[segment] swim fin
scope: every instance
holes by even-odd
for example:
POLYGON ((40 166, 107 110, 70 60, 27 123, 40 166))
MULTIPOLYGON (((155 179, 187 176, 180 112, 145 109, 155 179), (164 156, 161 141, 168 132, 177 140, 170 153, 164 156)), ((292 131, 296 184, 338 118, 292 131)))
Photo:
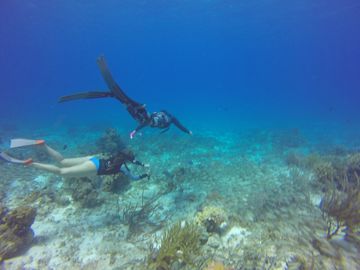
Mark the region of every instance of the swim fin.
POLYGON ((11 139, 10 144, 10 148, 14 148, 27 146, 38 145, 44 144, 46 142, 43 140, 39 140, 25 139, 21 139, 17 138, 19 139, 11 139))
POLYGON ((111 92, 114 96, 116 98, 121 102, 127 105, 136 106, 142 106, 142 104, 135 101, 128 97, 120 87, 114 80, 106 63, 105 58, 104 56, 100 56, 97 60, 97 63, 101 73, 107 85, 111 92))
POLYGON ((20 160, 12 157, 4 152, 0 152, 0 158, 4 159, 5 161, 17 164, 29 165, 30 164, 33 162, 31 158, 24 160, 20 160))
POLYGON ((113 97, 114 95, 113 93, 109 92, 103 92, 94 91, 90 92, 85 92, 77 93, 70 95, 60 97, 58 102, 60 103, 74 100, 85 99, 91 99, 100 98, 113 97))

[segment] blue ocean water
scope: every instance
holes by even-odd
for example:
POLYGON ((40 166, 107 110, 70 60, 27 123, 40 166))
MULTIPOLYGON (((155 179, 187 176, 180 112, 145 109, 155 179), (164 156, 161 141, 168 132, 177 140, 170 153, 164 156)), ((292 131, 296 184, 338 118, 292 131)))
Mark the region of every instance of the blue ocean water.
POLYGON ((296 1, 274 0, 172 0, 105 1, 63 0, 0 0, 0 150, 20 159, 32 158, 36 162, 62 166, 50 158, 46 149, 35 146, 7 149, 11 138, 45 139, 47 144, 68 158, 105 153, 126 145, 133 150, 138 160, 151 164, 150 168, 130 164, 130 171, 138 175, 148 173, 152 176, 133 182, 122 175, 69 178, 32 167, 0 161, 0 265, 6 269, 227 269, 359 269, 360 233, 359 229, 360 203, 360 108, 359 104, 360 74, 360 2, 355 0, 310 0, 296 1), (194 135, 189 136, 174 127, 163 135, 156 129, 145 128, 131 141, 128 135, 137 125, 121 103, 111 98, 58 103, 59 97, 77 92, 108 90, 95 62, 103 54, 114 77, 130 98, 147 105, 150 112, 165 109, 177 117, 194 135), (202 231, 200 253, 188 262, 182 258, 186 248, 161 259, 161 249, 171 228, 183 229, 191 222, 202 231), (21 252, 14 252, 7 233, 18 226, 7 226, 11 210, 25 205, 33 208, 25 231, 30 235, 21 252))
POLYGON ((90 1, 16 1, 3 0, 0 5, 0 27, 1 121, 22 125, 48 125, 57 121, 76 124, 96 120, 130 124, 128 114, 114 100, 105 100, 57 104, 58 97, 75 91, 99 89, 106 89, 96 65, 96 58, 101 54, 105 55, 115 78, 131 97, 144 103, 152 110, 169 109, 194 130, 200 127, 207 130, 224 128, 233 130, 242 125, 250 125, 255 127, 283 125, 297 126, 321 121, 357 124, 359 89, 360 36, 358 32, 360 6, 357 1, 215 1, 90 1))

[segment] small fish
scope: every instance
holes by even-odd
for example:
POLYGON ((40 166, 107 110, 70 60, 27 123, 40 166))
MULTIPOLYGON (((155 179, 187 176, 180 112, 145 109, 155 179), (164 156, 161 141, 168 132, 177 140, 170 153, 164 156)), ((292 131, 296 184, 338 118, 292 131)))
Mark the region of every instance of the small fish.
POLYGON ((63 150, 66 150, 68 146, 66 144, 63 146, 63 150))

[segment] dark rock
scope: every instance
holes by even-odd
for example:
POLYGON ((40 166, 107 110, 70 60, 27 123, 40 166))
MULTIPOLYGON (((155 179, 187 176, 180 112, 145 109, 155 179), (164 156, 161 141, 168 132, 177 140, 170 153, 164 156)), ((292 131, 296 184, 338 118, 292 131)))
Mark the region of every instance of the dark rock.
POLYGON ((101 204, 102 202, 98 197, 98 192, 96 188, 96 183, 91 179, 87 177, 83 177, 79 178, 73 178, 67 179, 66 184, 66 188, 70 193, 74 201, 78 203, 83 207, 88 208, 92 208, 97 206, 101 204))
POLYGON ((115 176, 107 176, 103 177, 103 182, 102 186, 104 191, 116 193, 116 192, 120 192, 124 190, 130 183, 130 179, 124 175, 123 174, 119 174, 115 176))
POLYGON ((5 216, 8 211, 8 210, 4 205, 0 204, 0 220, 1 222, 4 216, 5 218, 5 216))
POLYGON ((29 247, 33 240, 34 235, 33 231, 31 227, 35 219, 36 213, 36 209, 27 206, 15 208, 14 210, 8 211, 3 205, 0 209, 1 214, 0 215, 0 261, 13 257, 17 255, 22 251, 29 247))

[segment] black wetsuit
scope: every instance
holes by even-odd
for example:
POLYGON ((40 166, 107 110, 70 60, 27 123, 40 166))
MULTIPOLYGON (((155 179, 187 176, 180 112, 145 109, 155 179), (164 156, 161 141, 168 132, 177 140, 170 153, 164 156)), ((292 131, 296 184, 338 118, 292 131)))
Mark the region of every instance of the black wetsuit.
POLYGON ((141 123, 135 130, 136 132, 143 128, 147 126, 149 126, 153 128, 156 128, 165 129, 161 132, 165 132, 170 128, 171 124, 173 124, 182 131, 189 134, 192 133, 187 128, 180 123, 178 119, 163 109, 162 111, 152 113, 148 121, 144 123, 141 123))
POLYGON ((115 81, 112 76, 102 55, 97 60, 98 65, 101 73, 107 85, 111 92, 96 92, 98 91, 79 93, 62 97, 60 98, 59 102, 62 102, 80 99, 87 99, 100 98, 111 97, 115 98, 125 105, 127 110, 132 117, 139 123, 139 126, 134 130, 135 132, 147 126, 151 127, 156 128, 164 129, 163 133, 168 130, 171 124, 173 124, 181 130, 186 133, 191 134, 191 132, 180 123, 177 118, 165 111, 155 112, 151 114, 146 110, 145 105, 135 101, 126 95, 125 93, 115 81))
MULTIPOLYGON (((97 168, 97 175, 114 175, 119 173, 123 173, 125 175, 129 177, 133 180, 139 180, 149 176, 149 174, 135 175, 132 174, 126 164, 126 161, 116 164, 114 164, 114 162, 113 158, 105 159, 99 159, 95 157, 91 159, 94 163, 97 168)), ((143 163, 134 159, 131 163, 136 165, 145 166, 143 163)))

